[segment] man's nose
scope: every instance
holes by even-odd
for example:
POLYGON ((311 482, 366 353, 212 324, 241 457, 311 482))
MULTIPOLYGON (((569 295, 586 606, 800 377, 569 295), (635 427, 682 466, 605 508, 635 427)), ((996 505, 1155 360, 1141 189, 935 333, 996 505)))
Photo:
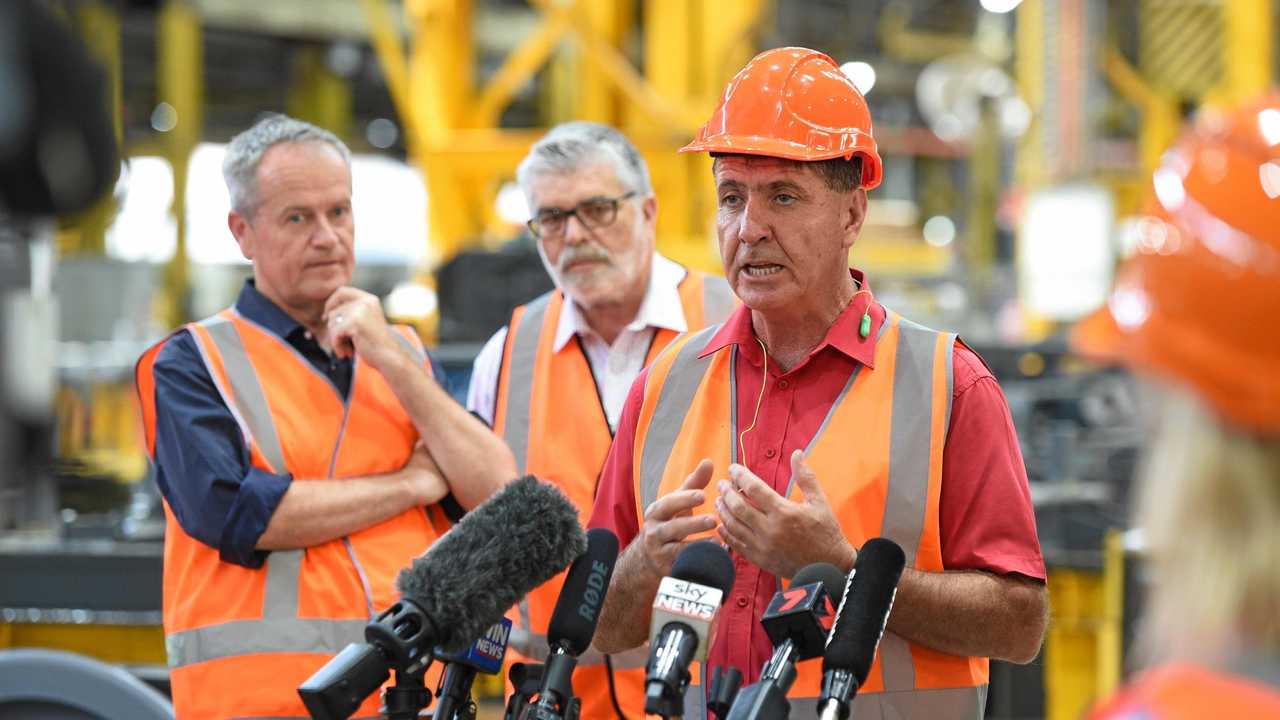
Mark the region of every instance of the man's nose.
POLYGON ((770 229, 759 201, 749 197, 744 206, 739 221, 737 231, 738 239, 741 243, 752 245, 768 239, 770 235, 770 229))

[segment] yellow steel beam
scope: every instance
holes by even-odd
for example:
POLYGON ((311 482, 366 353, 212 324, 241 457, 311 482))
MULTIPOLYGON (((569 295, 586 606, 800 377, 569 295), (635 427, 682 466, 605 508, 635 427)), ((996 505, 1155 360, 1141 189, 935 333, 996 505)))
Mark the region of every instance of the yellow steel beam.
POLYGON ((522 86, 543 66, 572 24, 568 13, 558 10, 547 13, 542 23, 512 51, 482 89, 477 98, 474 111, 475 127, 496 127, 502 112, 522 86))
POLYGON ((168 103, 176 114, 176 125, 166 135, 167 157, 172 167, 174 180, 174 196, 171 211, 176 220, 177 238, 174 256, 166 267, 164 275, 165 298, 168 303, 168 324, 173 327, 188 320, 189 272, 186 245, 185 199, 190 154, 201 137, 203 126, 203 66, 201 25, 198 13, 187 0, 168 0, 158 16, 157 40, 158 50, 157 85, 161 102, 168 103))
POLYGON ((1268 90, 1274 81, 1272 68, 1274 47, 1275 13, 1272 0, 1230 0, 1223 3, 1225 31, 1224 45, 1225 55, 1224 101, 1234 104, 1247 101, 1268 90))
POLYGON ((1115 48, 1109 48, 1104 57, 1103 70, 1108 79, 1120 94, 1139 109, 1143 115, 1143 121, 1139 136, 1139 151, 1144 171, 1144 177, 1149 176, 1158 163, 1161 156, 1177 136, 1181 122, 1178 104, 1175 99, 1156 90, 1144 81, 1137 71, 1125 60, 1115 48))
POLYGON ((1044 77, 1044 45, 1045 41, 1043 0, 1024 0, 1016 10, 1015 64, 1019 97, 1026 102, 1032 114, 1032 123, 1019 141, 1015 171, 1018 185, 1025 191, 1031 190, 1043 182, 1045 164, 1043 159, 1042 140, 1043 131, 1038 120, 1045 100, 1044 77))
POLYGON ((672 129, 683 134, 691 135, 707 118, 701 117, 658 93, 634 68, 628 60, 619 51, 596 36, 585 32, 576 32, 573 37, 582 47, 604 75, 610 79, 635 106, 648 114, 657 127, 672 129))
POLYGON ((353 130, 353 93, 350 84, 326 65, 324 49, 318 46, 307 46, 296 51, 293 58, 294 64, 293 83, 289 90, 287 106, 290 115, 312 123, 345 137, 353 130))
POLYGON ((403 45, 386 0, 362 0, 370 31, 370 41, 379 60, 393 103, 399 113, 406 131, 407 145, 412 146, 418 133, 415 104, 410 93, 408 63, 403 45))
POLYGON ((1125 568, 1125 552, 1122 532, 1114 529, 1107 532, 1104 540, 1102 590, 1102 614, 1098 634, 1097 661, 1097 687, 1100 696, 1109 696, 1119 687, 1123 665, 1123 623, 1125 568))

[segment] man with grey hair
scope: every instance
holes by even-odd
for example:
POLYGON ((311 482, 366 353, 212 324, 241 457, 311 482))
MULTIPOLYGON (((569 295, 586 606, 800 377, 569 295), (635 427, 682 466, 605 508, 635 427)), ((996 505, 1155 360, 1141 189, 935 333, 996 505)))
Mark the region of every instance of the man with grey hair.
MULTIPOLYGON (((632 143, 614 129, 594 123, 576 122, 558 126, 534 146, 518 168, 517 177, 531 210, 530 230, 557 289, 514 311, 510 324, 493 335, 476 359, 468 397, 468 407, 489 422, 513 450, 518 469, 555 483, 578 505, 584 521, 591 508, 599 475, 629 388, 642 367, 680 333, 720 322, 734 305, 726 282, 682 267, 654 251, 657 204, 644 161, 632 143)), ((643 717, 643 668, 648 651, 642 650, 609 658, 590 652, 580 660, 573 684, 582 695, 582 718, 643 717)), ((517 659, 543 660, 547 650, 546 629, 562 585, 558 578, 531 593, 513 614, 512 648, 517 659)))
MULTIPOLYGON (((276 114, 231 140, 223 169, 233 203, 227 224, 254 271, 232 308, 180 329, 142 355, 136 374, 148 444, 167 509, 163 614, 175 710, 181 718, 306 716, 296 687, 350 642, 360 642, 370 616, 398 599, 393 579, 466 509, 476 506, 515 474, 511 454, 492 432, 448 396, 434 378, 433 364, 412 329, 388 326, 376 297, 350 286, 355 256, 349 153, 337 136, 311 125, 276 114)), ((377 697, 366 702, 357 715, 377 715, 377 697)))

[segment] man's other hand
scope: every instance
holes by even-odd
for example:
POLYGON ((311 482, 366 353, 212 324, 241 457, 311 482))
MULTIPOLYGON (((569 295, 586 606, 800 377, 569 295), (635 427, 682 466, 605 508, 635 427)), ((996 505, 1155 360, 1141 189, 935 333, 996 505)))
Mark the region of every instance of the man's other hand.
POLYGON ((771 574, 785 578, 793 577, 799 569, 816 562, 829 562, 847 573, 852 569, 857 552, 845 538, 816 477, 804 462, 804 453, 796 449, 791 458, 792 476, 802 498, 796 503, 780 495, 743 465, 734 464, 729 467, 729 480, 720 480, 717 510, 720 520, 719 535, 732 550, 771 574))
POLYGON ((692 511, 705 501, 704 489, 710 481, 714 467, 710 459, 703 459, 677 490, 658 499, 647 508, 639 539, 646 568, 658 578, 669 573, 676 557, 686 544, 688 536, 714 529, 716 525, 716 517, 709 515, 694 515, 692 511))
POLYGON ((384 370, 389 363, 401 358, 403 352, 384 316, 380 302, 376 296, 354 287, 346 286, 335 291, 326 301, 323 318, 328 332, 329 345, 338 357, 349 358, 358 353, 362 359, 377 369, 384 370))

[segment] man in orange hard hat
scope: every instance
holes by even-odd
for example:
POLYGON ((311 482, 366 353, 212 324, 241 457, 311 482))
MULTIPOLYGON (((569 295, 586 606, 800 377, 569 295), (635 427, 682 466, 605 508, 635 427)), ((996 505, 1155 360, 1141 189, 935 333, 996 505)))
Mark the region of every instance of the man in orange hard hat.
POLYGON ((1230 113, 1203 110, 1187 134, 1164 157, 1153 177, 1154 201, 1142 223, 1137 253, 1121 267, 1109 303, 1077 328, 1073 345, 1085 355, 1120 362, 1159 381, 1154 435, 1141 473, 1137 525, 1143 529, 1153 580, 1141 642, 1145 664, 1155 665, 1099 711, 1095 717, 1165 719, 1217 717, 1247 718, 1280 717, 1280 109, 1280 92, 1230 113))
MULTIPOLYGON (((879 185, 882 172, 865 100, 829 56, 802 48, 782 48, 760 54, 731 80, 714 115, 684 151, 712 153, 718 202, 717 233, 727 279, 743 304, 723 325, 683 337, 671 345, 633 386, 602 478, 591 525, 613 528, 627 548, 618 561, 595 641, 603 652, 633 647, 646 640, 650 602, 674 558, 690 540, 714 530, 732 552, 736 573, 705 668, 736 667, 754 682, 773 647, 758 621, 780 583, 811 563, 829 561, 848 573, 863 542, 881 535, 901 544, 909 560, 875 665, 855 702, 856 717, 980 718, 984 712, 989 656, 1025 663, 1037 655, 1046 623, 1045 572, 1018 442, 999 386, 979 357, 955 337, 908 321, 876 301, 866 274, 847 265, 867 213, 867 191, 879 185)), ((788 696, 798 717, 811 716, 821 687, 821 662, 802 662, 788 696)), ((688 715, 701 718, 700 690, 686 696, 688 715)))

